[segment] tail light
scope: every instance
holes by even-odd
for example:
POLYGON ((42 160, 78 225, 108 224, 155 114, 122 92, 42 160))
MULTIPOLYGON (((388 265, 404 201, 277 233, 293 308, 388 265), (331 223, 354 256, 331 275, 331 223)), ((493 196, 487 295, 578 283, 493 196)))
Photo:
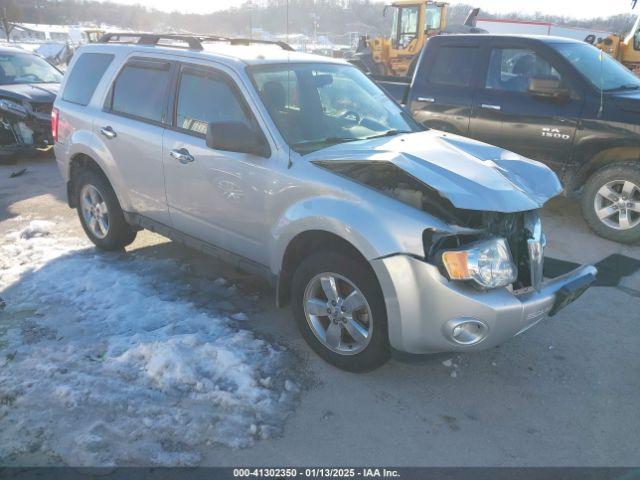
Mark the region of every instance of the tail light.
POLYGON ((54 143, 58 141, 58 137, 59 115, 59 111, 57 108, 53 108, 51 114, 51 128, 52 136, 54 143))

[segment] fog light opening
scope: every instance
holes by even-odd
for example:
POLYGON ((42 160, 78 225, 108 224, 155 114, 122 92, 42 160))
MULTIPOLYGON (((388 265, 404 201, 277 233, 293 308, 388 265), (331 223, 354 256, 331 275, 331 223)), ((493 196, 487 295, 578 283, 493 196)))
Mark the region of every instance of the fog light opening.
POLYGON ((452 341, 461 345, 473 345, 482 341, 486 336, 488 332, 488 327, 485 323, 475 319, 458 319, 447 322, 445 330, 452 341))

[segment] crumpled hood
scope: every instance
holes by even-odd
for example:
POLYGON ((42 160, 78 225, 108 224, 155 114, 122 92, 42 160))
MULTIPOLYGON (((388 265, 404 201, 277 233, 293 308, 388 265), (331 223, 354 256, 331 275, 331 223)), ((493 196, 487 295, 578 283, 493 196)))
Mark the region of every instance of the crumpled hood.
POLYGON ((422 132, 340 144, 311 153, 306 157, 313 161, 373 161, 390 162, 438 192, 457 208, 507 213, 538 209, 548 200, 561 192, 562 188, 557 176, 545 165, 500 148, 452 134, 431 130, 422 132))
POLYGON ((30 102, 41 103, 53 103, 58 92, 59 88, 59 84, 55 83, 44 83, 42 84, 24 84, 0 85, 0 97, 21 101, 25 100, 30 102))

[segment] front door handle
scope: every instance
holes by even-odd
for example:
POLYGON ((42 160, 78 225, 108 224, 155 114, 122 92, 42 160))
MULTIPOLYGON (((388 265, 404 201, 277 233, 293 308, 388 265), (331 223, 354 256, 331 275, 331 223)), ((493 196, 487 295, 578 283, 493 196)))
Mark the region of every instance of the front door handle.
POLYGON ((182 164, 187 164, 193 162, 195 159, 189 152, 186 148, 181 148, 179 149, 175 149, 170 151, 170 156, 177 160, 182 164))
POLYGON ((434 103, 436 98, 430 97, 419 96, 418 98, 417 96, 417 101, 421 102, 434 103))
POLYGON ((481 104, 481 106, 483 109, 487 109, 499 111, 501 110, 501 106, 500 105, 488 104, 481 104))
POLYGON ((101 128, 100 129, 100 133, 106 137, 106 138, 111 139, 115 138, 117 135, 115 131, 113 130, 111 126, 106 126, 101 128))

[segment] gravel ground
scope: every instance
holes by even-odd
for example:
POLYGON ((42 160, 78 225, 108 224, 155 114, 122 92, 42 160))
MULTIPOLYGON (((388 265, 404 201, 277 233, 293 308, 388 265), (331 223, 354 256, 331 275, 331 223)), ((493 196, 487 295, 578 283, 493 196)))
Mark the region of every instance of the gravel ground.
MULTIPOLYGON (((240 410, 255 420, 220 421, 227 411, 212 399, 209 413, 203 396, 190 397, 195 404, 192 421, 232 427, 232 431, 198 432, 197 440, 191 441, 185 433, 190 421, 161 433, 143 417, 149 413, 134 409, 144 397, 131 396, 132 412, 112 408, 108 417, 117 432, 107 433, 91 424, 72 401, 62 406, 33 399, 36 394, 69 399, 72 392, 47 391, 47 385, 16 392, 16 386, 25 379, 6 377, 10 341, 33 347, 55 341, 57 310, 48 308, 47 299, 37 301, 32 312, 17 312, 8 305, 0 316, 0 408, 0 425, 13 419, 12 408, 22 407, 21 430, 13 430, 12 441, 17 445, 11 453, 0 432, 0 463, 18 465, 126 463, 131 464, 272 465, 528 466, 628 466, 640 464, 640 417, 636 411, 640 396, 640 271, 623 278, 617 286, 591 288, 580 300, 557 315, 498 348, 475 354, 429 356, 406 361, 393 360, 375 372, 363 375, 348 374, 323 363, 302 343, 288 311, 275 308, 271 292, 263 283, 200 254, 144 231, 124 256, 108 258, 87 246, 74 212, 66 207, 64 187, 52 159, 22 160, 18 166, 0 166, 0 244, 5 245, 0 262, 18 268, 22 263, 9 258, 9 248, 27 240, 18 236, 33 221, 48 221, 47 234, 30 236, 36 252, 40 241, 60 238, 82 250, 82 261, 125 269, 135 285, 151 282, 149 293, 166 302, 166 285, 182 286, 169 300, 218 322, 264 344, 261 348, 245 351, 241 361, 252 369, 248 378, 274 377, 259 393, 272 400, 285 393, 282 408, 240 410), (132 423, 124 421, 126 415, 154 431, 155 444, 141 446, 128 458, 113 443, 132 441, 132 423), (54 446, 62 422, 69 421, 82 434, 54 446), (225 305, 219 278, 238 288, 237 305, 225 305), (256 360, 265 344, 278 350, 280 357, 264 367, 256 360), (24 167, 28 172, 13 179, 8 175, 24 167), (95 450, 110 452, 110 456, 95 455, 95 450), (166 452, 167 457, 154 457, 151 453, 166 452), (131 262, 139 267, 126 270, 131 262)), ((580 263, 596 263, 615 253, 640 260, 640 247, 619 245, 596 237, 585 226, 575 202, 562 198, 553 200, 543 211, 550 257, 580 263)), ((171 375, 165 379, 157 407, 170 404, 189 416, 187 397, 193 393, 171 375)), ((38 292, 38 276, 32 274, 13 282, 8 292, 38 292)), ((173 349, 170 356, 172 364, 196 362, 187 350, 173 349)), ((10 362, 23 361, 39 350, 21 350, 10 362)), ((83 295, 74 308, 80 312, 93 297, 83 295)), ((57 260, 39 257, 46 270, 57 260)), ((119 332, 107 331, 104 341, 111 342, 119 332)), ((159 389, 135 377, 144 388, 159 389)), ((98 415, 108 407, 97 403, 98 415)), ((204 371, 203 377, 213 378, 215 373, 204 371)), ((89 382, 86 389, 98 388, 89 382)))

